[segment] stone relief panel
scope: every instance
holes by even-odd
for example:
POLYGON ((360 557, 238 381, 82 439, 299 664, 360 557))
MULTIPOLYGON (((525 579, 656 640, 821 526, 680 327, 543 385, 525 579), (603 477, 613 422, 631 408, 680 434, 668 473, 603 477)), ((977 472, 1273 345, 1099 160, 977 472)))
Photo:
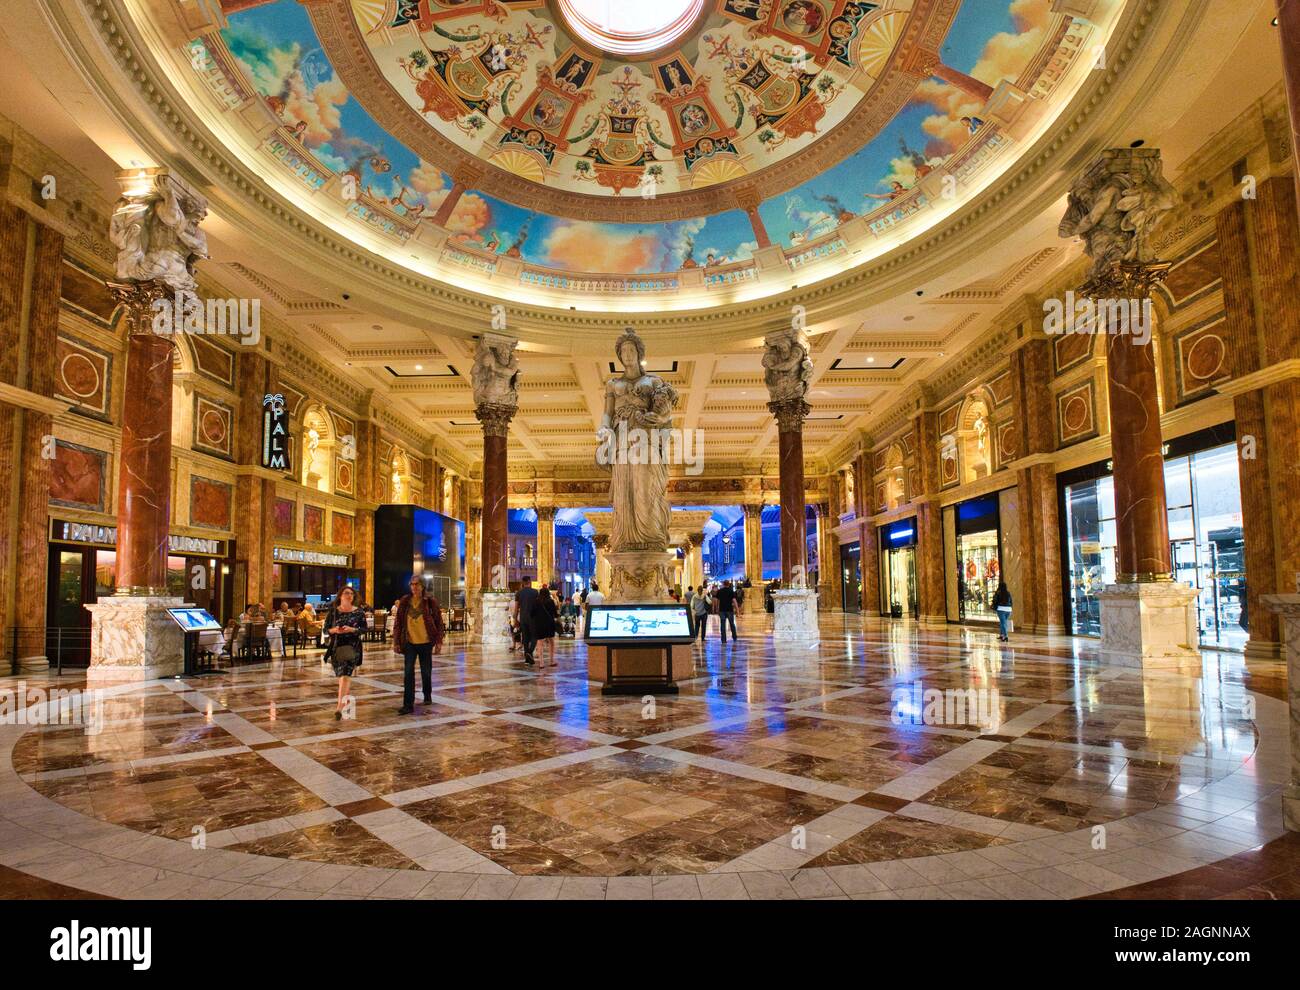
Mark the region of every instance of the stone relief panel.
POLYGON ((99 511, 104 511, 106 506, 105 491, 108 478, 108 454, 103 451, 60 440, 56 442, 50 480, 50 504, 99 511))
POLYGON ((198 476, 191 476, 190 495, 190 525, 226 530, 231 528, 231 511, 233 487, 227 483, 198 476))

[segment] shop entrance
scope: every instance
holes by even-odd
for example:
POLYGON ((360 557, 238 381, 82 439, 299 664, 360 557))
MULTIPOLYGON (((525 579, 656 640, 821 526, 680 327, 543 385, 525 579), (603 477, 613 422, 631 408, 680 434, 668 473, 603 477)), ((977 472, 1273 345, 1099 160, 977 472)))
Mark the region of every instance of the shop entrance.
POLYGON ((916 518, 909 518, 882 526, 879 530, 881 573, 882 614, 893 618, 914 617, 919 613, 915 554, 916 540, 916 518))
MULTIPOLYGON (((49 547, 46 614, 43 631, 44 647, 32 641, 26 647, 34 652, 42 649, 52 665, 89 666, 91 617, 84 605, 95 603, 100 596, 112 595, 115 590, 116 551, 55 544, 49 547)), ((30 622, 19 622, 22 627, 32 627, 31 637, 35 639, 40 623, 40 618, 32 615, 30 622)))
POLYGON ((956 508, 956 585, 959 621, 996 622, 993 598, 1002 579, 999 504, 997 495, 960 503, 956 508))
POLYGON ((841 547, 840 556, 842 595, 842 606, 845 613, 859 613, 861 609, 861 559, 860 544, 852 543, 841 547))

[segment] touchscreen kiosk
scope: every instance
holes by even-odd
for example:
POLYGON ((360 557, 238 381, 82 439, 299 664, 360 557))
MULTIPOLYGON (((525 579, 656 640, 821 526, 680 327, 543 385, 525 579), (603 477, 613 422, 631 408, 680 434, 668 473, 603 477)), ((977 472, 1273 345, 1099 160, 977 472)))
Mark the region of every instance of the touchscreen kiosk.
POLYGON ((166 609, 172 618, 185 632, 221 631, 222 627, 219 621, 204 609, 195 607, 175 607, 166 609))
POLYGON ((692 642, 692 622, 688 608, 683 603, 659 604, 596 605, 591 607, 586 626, 586 639, 592 643, 615 645, 657 645, 688 644, 692 642))

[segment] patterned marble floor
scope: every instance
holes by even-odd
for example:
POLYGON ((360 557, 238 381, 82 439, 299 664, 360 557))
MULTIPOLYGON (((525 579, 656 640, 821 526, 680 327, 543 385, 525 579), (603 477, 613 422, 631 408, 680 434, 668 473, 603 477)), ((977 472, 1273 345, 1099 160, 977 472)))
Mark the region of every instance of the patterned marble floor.
MULTIPOLYGON (((400 717, 401 659, 373 644, 355 684, 356 718, 333 720, 334 680, 317 653, 212 676, 104 688, 101 731, 37 721, 0 727, 0 896, 69 896, 69 890, 127 898, 507 897, 660 898, 1070 898, 1150 890, 1178 897, 1180 880, 1265 847, 1269 876, 1291 877, 1300 865, 1300 846, 1283 836, 1279 795, 1289 766, 1282 665, 1246 663, 1237 655, 1206 651, 1199 677, 1102 666, 1093 641, 1019 636, 1004 646, 990 632, 825 616, 819 645, 774 644, 764 615, 743 616, 740 641, 695 647, 697 676, 676 696, 604 698, 586 679, 584 645, 560 640, 557 668, 539 674, 505 651, 488 653, 459 634, 435 664, 432 703, 400 717), (928 717, 897 724, 897 712, 928 717)), ((83 687, 84 677, 26 679, 28 691, 83 687)), ((1293 878, 1270 889, 1296 897, 1293 878)))

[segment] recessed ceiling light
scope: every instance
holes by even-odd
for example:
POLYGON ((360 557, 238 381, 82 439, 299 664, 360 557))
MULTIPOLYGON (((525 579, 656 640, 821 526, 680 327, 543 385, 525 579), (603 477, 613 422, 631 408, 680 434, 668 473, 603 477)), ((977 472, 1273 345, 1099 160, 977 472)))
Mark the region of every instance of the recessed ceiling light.
POLYGON ((421 364, 416 364, 415 366, 415 370, 418 371, 422 371, 423 369, 423 365, 421 364))
POLYGON ((874 363, 875 361, 875 357, 873 356, 868 356, 867 358, 867 362, 870 363, 874 363))

